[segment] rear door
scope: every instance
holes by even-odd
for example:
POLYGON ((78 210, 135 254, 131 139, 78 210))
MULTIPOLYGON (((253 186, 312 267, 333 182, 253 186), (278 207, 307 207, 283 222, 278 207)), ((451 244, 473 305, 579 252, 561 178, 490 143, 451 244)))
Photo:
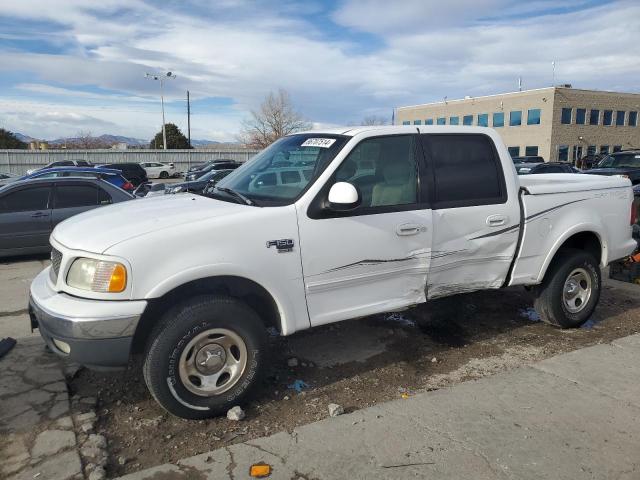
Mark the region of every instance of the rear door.
POLYGON ((82 182, 66 182, 55 185, 52 215, 52 226, 54 227, 62 221, 70 217, 99 206, 99 190, 94 184, 82 182))
POLYGON ((51 185, 47 184, 37 184, 39 185, 28 186, 12 189, 0 196, 0 250, 15 250, 16 254, 23 250, 27 250, 39 247, 46 247, 51 230, 51 213, 50 209, 51 185))
POLYGON ((422 134, 421 138, 426 158, 432 172, 430 193, 433 210, 433 221, 432 256, 427 285, 427 297, 431 298, 477 290, 500 287, 503 283, 515 252, 519 230, 520 213, 517 192, 512 192, 513 198, 509 198, 508 189, 499 155, 491 138, 484 134, 422 134))

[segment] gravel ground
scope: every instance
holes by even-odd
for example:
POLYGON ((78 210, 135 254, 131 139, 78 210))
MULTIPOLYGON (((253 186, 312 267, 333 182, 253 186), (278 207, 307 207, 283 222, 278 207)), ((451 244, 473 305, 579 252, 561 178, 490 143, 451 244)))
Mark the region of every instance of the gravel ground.
POLYGON ((458 313, 446 322, 419 326, 420 312, 375 316, 314 329, 286 338, 272 337, 273 351, 271 370, 254 402, 245 406, 247 417, 239 422, 218 418, 205 421, 187 421, 170 416, 159 407, 147 392, 137 360, 126 372, 104 373, 81 370, 71 384, 72 394, 98 397, 98 430, 107 437, 109 452, 108 475, 120 475, 254 438, 272 434, 327 417, 329 403, 339 404, 348 412, 421 391, 435 389, 492 374, 557 354, 640 332, 640 303, 631 289, 621 290, 603 286, 600 304, 594 316, 582 329, 560 330, 540 322, 532 308, 530 293, 520 288, 471 294, 460 297, 458 313))

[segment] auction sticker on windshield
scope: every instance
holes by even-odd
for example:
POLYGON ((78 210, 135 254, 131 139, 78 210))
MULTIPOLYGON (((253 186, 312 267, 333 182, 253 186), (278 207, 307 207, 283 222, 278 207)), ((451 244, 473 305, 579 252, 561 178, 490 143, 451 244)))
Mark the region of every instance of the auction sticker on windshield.
POLYGON ((325 138, 309 138, 302 143, 300 147, 313 147, 330 148, 332 144, 336 141, 335 139, 325 138))

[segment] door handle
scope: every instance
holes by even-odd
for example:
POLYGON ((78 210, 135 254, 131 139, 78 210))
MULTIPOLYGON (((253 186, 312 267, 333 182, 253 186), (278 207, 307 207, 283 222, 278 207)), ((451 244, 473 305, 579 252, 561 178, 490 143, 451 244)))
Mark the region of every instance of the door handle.
POLYGON ((396 227, 396 234, 400 236, 404 236, 413 235, 426 231, 427 227, 423 225, 417 224, 403 224, 396 227))
POLYGON ((488 217, 487 216, 486 223, 489 227, 493 227, 502 226, 506 224, 508 220, 508 216, 501 215, 497 214, 499 215, 492 215, 488 217))
POLYGON ((46 217, 50 215, 48 213, 40 212, 36 212, 31 215, 32 218, 37 218, 46 217))

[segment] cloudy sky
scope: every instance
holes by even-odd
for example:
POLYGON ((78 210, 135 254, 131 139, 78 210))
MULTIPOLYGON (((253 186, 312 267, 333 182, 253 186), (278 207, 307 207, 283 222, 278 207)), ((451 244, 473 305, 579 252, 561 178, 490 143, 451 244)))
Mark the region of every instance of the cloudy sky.
POLYGON ((640 3, 636 0, 607 2, 591 0, 401 0, 337 0, 319 1, 268 0, 257 2, 234 0, 99 0, 20 0, 0 2, 0 127, 47 140, 76 134, 80 130, 148 138, 161 126, 158 82, 144 79, 145 72, 175 72, 177 79, 166 82, 167 120, 186 128, 185 90, 190 90, 192 98, 192 137, 233 142, 241 122, 271 89, 285 88, 308 120, 320 125, 348 124, 373 114, 391 117, 392 107, 461 97, 516 90, 519 75, 528 89, 552 84, 552 61, 556 62, 556 83, 572 83, 574 87, 640 92, 640 3))

